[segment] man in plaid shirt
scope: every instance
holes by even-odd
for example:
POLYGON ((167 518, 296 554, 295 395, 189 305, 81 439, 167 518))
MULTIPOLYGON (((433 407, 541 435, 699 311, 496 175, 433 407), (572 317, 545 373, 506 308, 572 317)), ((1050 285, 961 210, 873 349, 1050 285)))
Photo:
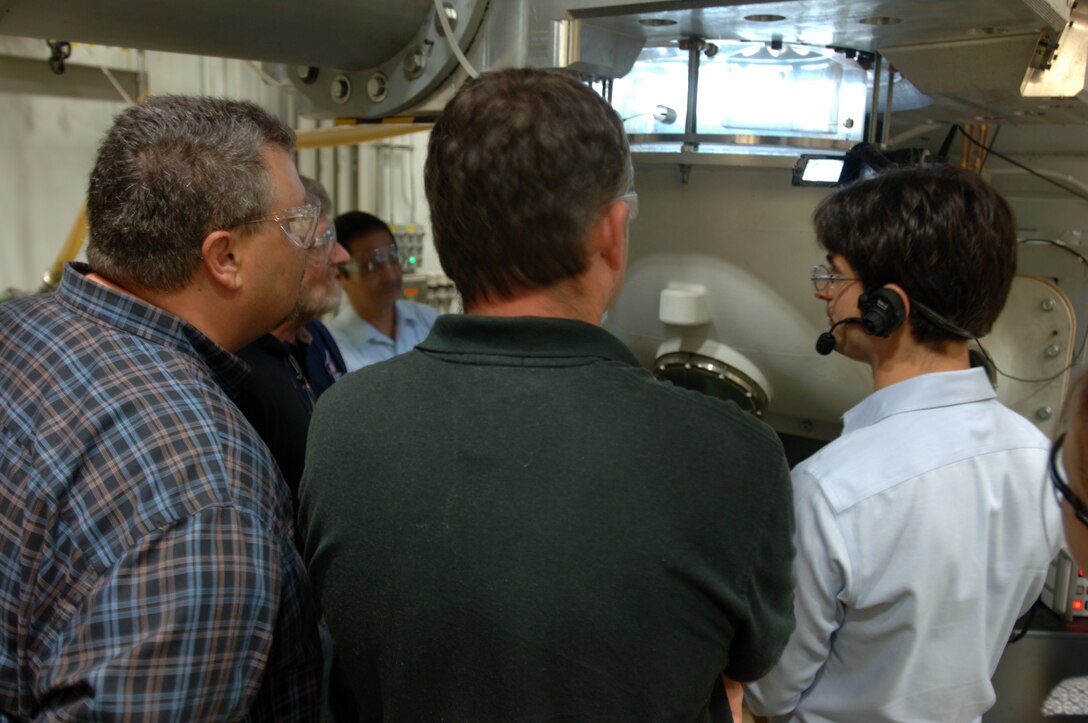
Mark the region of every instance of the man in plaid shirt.
POLYGON ((208 98, 158 97, 121 112, 103 142, 88 186, 89 264, 69 264, 56 293, 0 304, 0 720, 314 720, 318 706, 320 665, 315 606, 301 561, 292 543, 292 518, 286 487, 267 450, 227 395, 248 370, 232 353, 294 313, 319 211, 309 205, 290 156, 293 131, 252 104, 208 98))

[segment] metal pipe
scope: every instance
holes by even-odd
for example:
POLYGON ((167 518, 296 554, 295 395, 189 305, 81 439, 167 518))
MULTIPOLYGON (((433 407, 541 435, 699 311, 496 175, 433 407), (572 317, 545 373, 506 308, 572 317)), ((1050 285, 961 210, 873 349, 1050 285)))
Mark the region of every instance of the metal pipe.
POLYGON ((876 131, 878 116, 878 108, 880 88, 880 78, 882 63, 882 56, 877 52, 874 57, 873 70, 874 68, 872 94, 871 98, 868 135, 867 141, 871 144, 875 144, 877 136, 876 131))
POLYGON ((891 131, 891 119, 892 103, 894 84, 894 69, 889 63, 888 70, 888 82, 885 97, 882 131, 882 146, 886 146, 889 143, 891 131))
POLYGON ((701 38, 688 41, 687 49, 689 54, 688 65, 687 112, 685 126, 685 134, 696 134, 697 124, 698 79, 699 75, 700 54, 704 46, 704 42, 701 38))

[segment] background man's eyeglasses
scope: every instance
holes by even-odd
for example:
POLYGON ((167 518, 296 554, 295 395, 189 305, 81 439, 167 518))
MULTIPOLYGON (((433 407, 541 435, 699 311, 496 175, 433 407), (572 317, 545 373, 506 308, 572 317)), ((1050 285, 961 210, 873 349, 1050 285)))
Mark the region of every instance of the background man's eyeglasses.
POLYGON ((810 279, 816 292, 821 293, 830 287, 833 287, 845 281, 855 281, 858 279, 843 276, 832 272, 826 265, 819 264, 812 267, 810 279))
POLYGON ((1059 464, 1061 450, 1066 436, 1063 432, 1055 441, 1051 449, 1049 460, 1049 472, 1051 481, 1056 491, 1070 506, 1076 518, 1082 524, 1088 527, 1088 506, 1073 493, 1066 480, 1063 469, 1059 464))
POLYGON ((320 233, 315 233, 314 238, 313 245, 309 250, 311 260, 317 263, 323 263, 327 262, 338 239, 334 228, 331 224, 326 230, 320 233))
POLYGON ((308 250, 313 247, 316 241, 314 234, 320 215, 320 207, 307 204, 301 206, 289 208, 275 213, 269 214, 245 221, 241 225, 259 223, 271 220, 276 222, 284 233, 295 245, 304 250, 308 250))
POLYGON ((360 270, 372 273, 387 265, 400 264, 398 247, 394 244, 373 250, 366 258, 352 260, 339 267, 342 271, 349 274, 360 270))

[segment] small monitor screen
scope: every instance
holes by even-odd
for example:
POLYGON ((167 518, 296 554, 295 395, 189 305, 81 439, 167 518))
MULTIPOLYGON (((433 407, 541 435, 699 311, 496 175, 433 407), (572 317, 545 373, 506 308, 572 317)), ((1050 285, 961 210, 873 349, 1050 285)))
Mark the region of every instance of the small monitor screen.
POLYGON ((802 174, 802 181, 820 183, 838 183, 843 166, 843 158, 813 158, 808 160, 802 174))
POLYGON ((801 155, 793 167, 792 178, 792 186, 837 186, 840 182, 846 158, 839 156, 801 155))

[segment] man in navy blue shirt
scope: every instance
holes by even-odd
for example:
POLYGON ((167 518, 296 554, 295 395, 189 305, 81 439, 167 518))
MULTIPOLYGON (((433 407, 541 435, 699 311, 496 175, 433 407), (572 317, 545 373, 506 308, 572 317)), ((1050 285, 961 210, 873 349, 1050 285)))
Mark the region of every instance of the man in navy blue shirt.
POLYGON ((346 371, 343 360, 329 332, 319 320, 320 316, 335 309, 341 297, 336 275, 336 267, 351 260, 349 254, 338 241, 332 219, 332 203, 327 191, 315 180, 302 177, 309 201, 321 209, 314 245, 307 251, 307 265, 302 283, 299 312, 241 350, 238 355, 249 364, 253 373, 243 382, 235 396, 236 403, 269 447, 291 491, 293 504, 297 501, 297 487, 304 465, 307 431, 314 404, 321 393, 346 371))

